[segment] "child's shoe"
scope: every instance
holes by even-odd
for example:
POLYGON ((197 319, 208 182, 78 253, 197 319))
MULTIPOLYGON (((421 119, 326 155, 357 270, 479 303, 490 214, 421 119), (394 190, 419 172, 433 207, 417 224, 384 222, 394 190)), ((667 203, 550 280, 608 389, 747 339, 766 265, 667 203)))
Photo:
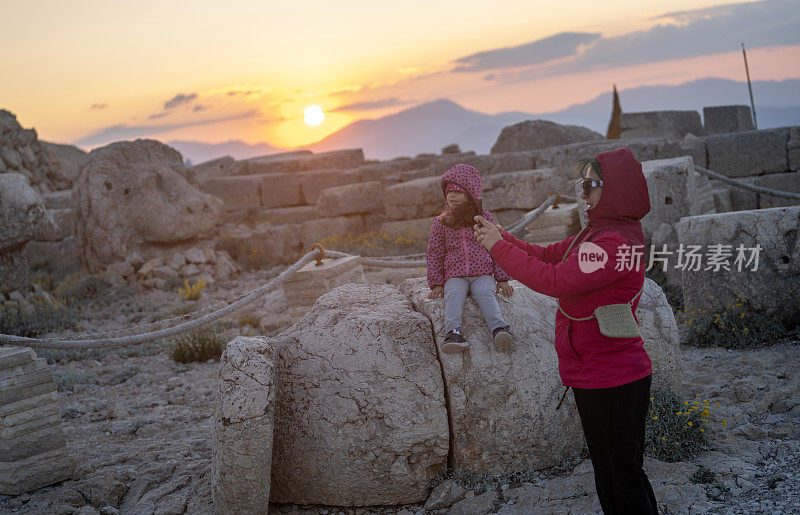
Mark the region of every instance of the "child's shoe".
POLYGON ((441 346, 442 352, 450 354, 463 352, 468 346, 466 341, 461 334, 459 330, 451 330, 446 336, 441 346))
POLYGON ((502 327, 496 329, 492 332, 496 349, 501 352, 510 352, 514 350, 513 339, 508 327, 504 328, 502 327))

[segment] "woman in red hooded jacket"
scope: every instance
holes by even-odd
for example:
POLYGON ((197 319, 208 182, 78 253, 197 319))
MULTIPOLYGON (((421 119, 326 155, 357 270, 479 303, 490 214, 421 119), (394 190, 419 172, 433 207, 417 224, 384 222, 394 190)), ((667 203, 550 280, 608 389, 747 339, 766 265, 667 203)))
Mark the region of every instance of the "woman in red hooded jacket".
POLYGON ((649 408, 651 373, 651 362, 640 337, 612 338, 602 334, 593 313, 597 307, 610 304, 630 303, 634 316, 644 281, 644 238, 640 221, 650 210, 649 193, 641 165, 630 150, 626 148, 602 153, 582 161, 583 194, 589 223, 579 234, 545 247, 521 241, 480 217, 476 217, 476 238, 508 274, 533 290, 559 299, 560 308, 556 314, 555 344, 559 360, 559 371, 564 385, 572 388, 593 465, 598 496, 604 513, 657 513, 656 501, 650 484, 642 467, 646 416, 649 408))

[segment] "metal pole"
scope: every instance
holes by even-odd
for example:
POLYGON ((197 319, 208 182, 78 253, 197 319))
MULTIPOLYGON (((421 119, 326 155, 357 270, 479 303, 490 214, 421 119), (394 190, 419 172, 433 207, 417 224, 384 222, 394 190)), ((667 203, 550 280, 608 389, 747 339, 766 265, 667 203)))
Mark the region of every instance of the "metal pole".
POLYGON ((745 47, 744 43, 742 41, 742 49, 744 60, 749 91, 754 128, 757 130, 758 129, 757 124, 756 114, 750 77, 746 54, 745 47))

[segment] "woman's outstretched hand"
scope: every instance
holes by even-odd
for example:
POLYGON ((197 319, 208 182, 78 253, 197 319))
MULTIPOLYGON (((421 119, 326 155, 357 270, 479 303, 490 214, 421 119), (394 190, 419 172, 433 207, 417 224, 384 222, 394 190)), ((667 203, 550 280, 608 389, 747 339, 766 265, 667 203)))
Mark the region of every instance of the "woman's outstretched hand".
POLYGON ((502 238, 498 227, 485 220, 482 216, 478 215, 473 218, 477 222, 474 228, 474 234, 479 244, 490 251, 493 245, 502 238))
POLYGON ((509 298, 513 295, 514 290, 512 286, 506 281, 497 282, 497 288, 496 293, 500 293, 509 298))

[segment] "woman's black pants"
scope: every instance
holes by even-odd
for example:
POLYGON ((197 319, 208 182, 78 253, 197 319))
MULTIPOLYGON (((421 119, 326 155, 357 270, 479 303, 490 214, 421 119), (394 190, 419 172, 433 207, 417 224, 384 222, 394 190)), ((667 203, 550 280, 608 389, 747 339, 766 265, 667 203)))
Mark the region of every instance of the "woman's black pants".
POLYGON ((657 506, 653 490, 643 469, 643 459, 646 417, 649 409, 651 375, 642 379, 613 388, 589 389, 573 388, 574 397, 581 421, 594 471, 597 494, 604 514, 658 514, 657 506))

